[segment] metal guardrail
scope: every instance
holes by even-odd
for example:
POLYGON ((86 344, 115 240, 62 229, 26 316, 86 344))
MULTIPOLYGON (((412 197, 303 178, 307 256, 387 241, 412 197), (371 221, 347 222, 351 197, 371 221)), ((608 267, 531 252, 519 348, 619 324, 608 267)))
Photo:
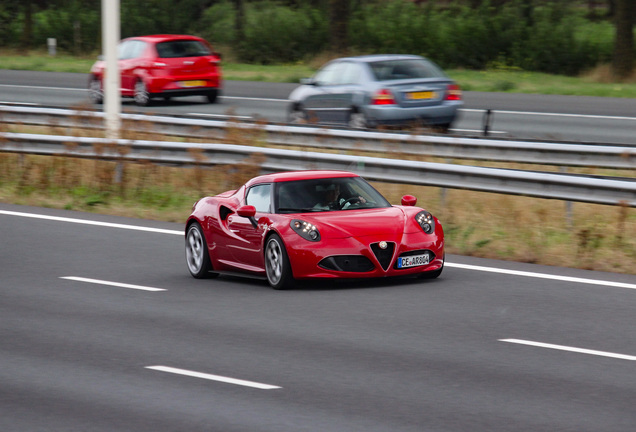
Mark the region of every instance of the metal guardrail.
POLYGON ((15 153, 110 159, 120 161, 149 161, 161 163, 200 165, 217 165, 250 163, 250 156, 258 154, 263 156, 258 162, 262 172, 314 169, 332 169, 355 171, 369 180, 446 188, 452 188, 601 204, 636 207, 636 181, 591 178, 587 177, 457 165, 306 151, 222 144, 180 143, 159 141, 113 140, 95 138, 8 133, 0 133, 0 151, 15 153))
MULTIPOLYGON (((570 167, 574 166, 616 169, 636 169, 636 146, 524 141, 394 133, 331 129, 318 127, 247 123, 231 120, 215 120, 132 114, 121 114, 122 121, 127 122, 126 127, 135 130, 175 136, 213 140, 223 140, 228 129, 235 128, 262 132, 264 141, 271 145, 291 147, 317 148, 347 152, 351 151, 377 153, 399 156, 426 156, 450 159, 482 160, 570 167)), ((8 106, 0 106, 0 121, 6 123, 17 123, 37 125, 51 125, 69 128, 103 128, 103 113, 95 111, 80 111, 63 109, 8 106)))

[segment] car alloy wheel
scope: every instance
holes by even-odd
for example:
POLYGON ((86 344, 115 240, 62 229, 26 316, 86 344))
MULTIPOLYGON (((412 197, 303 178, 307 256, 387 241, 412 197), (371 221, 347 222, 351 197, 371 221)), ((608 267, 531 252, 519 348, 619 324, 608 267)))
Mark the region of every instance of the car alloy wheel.
POLYGON ((101 86, 101 82, 97 77, 92 77, 89 83, 89 97, 92 102, 96 104, 100 104, 103 103, 103 94, 101 86))
POLYGON ((192 276, 199 279, 217 276, 209 271, 212 269, 207 248, 207 244, 203 234, 201 226, 197 223, 194 223, 187 229, 185 249, 188 268, 192 276))
POLYGON ((292 287, 293 283, 289 261, 285 248, 279 236, 275 234, 267 240, 265 251, 265 263, 267 278, 270 285, 275 289, 288 289, 292 287))
POLYGON ((366 129, 367 127, 367 122, 366 117, 363 112, 353 111, 350 114, 348 123, 350 128, 359 129, 366 129))
POLYGON ((140 80, 135 83, 134 92, 134 99, 135 103, 139 106, 148 106, 150 101, 150 95, 144 82, 140 80))
POLYGON ((288 115, 288 122, 291 124, 303 124, 307 123, 307 117, 305 111, 300 106, 296 106, 292 108, 291 109, 288 115))

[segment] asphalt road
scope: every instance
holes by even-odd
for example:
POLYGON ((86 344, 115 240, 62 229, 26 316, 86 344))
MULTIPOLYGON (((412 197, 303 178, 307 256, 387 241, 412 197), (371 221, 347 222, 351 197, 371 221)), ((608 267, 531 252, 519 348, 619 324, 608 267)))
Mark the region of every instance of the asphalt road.
POLYGON ((189 277, 184 260, 182 225, 177 224, 0 204, 0 430, 4 432, 69 431, 149 431, 296 432, 517 431, 628 432, 636 429, 636 276, 604 273, 450 256, 444 273, 437 281, 393 280, 350 284, 313 283, 291 291, 273 291, 262 281, 226 277, 199 281, 189 277))
MULTIPOLYGON (((535 95, 527 94, 464 92, 465 108, 451 133, 472 136, 483 132, 485 110, 492 110, 490 130, 492 136, 525 139, 555 140, 636 145, 636 100, 615 98, 535 95)), ((123 111, 168 114, 215 116, 230 114, 242 116, 263 118, 273 122, 286 122, 287 97, 296 84, 284 84, 236 81, 225 81, 223 95, 217 104, 206 104, 201 97, 180 98, 167 102, 159 100, 149 108, 137 108, 130 100, 124 100, 123 111)), ((88 78, 86 74, 56 73, 0 70, 0 102, 23 103, 53 106, 77 106, 88 103, 86 87, 88 78)))

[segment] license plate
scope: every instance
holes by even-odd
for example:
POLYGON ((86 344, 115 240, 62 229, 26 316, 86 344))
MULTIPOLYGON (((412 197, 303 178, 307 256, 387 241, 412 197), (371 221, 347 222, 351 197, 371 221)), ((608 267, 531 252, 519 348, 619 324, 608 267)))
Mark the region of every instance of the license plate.
POLYGON ((422 91, 418 92, 413 92, 407 93, 407 99, 412 100, 421 100, 432 99, 436 97, 436 93, 432 91, 422 91))
POLYGON ((186 87, 202 87, 206 86, 206 81, 204 80, 192 80, 188 81, 181 81, 181 86, 186 87))
POLYGON ((398 259, 398 268, 406 268, 418 266, 425 265, 429 264, 430 257, 428 253, 424 253, 426 254, 402 257, 398 259))

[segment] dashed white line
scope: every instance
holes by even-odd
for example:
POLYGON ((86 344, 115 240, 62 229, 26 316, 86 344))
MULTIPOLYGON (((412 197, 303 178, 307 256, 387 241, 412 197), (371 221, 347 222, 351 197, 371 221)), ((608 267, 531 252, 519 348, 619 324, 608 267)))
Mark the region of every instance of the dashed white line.
POLYGON ((70 280, 75 281, 103 285, 118 287, 123 288, 140 290, 157 292, 158 291, 166 291, 166 289, 150 287, 130 284, 108 281, 86 278, 82 277, 70 276, 60 277, 60 279, 70 280))
POLYGON ((470 270, 487 272, 505 274, 509 275, 529 277, 561 281, 605 286, 632 289, 636 289, 636 284, 591 279, 565 276, 522 271, 513 270, 479 266, 455 263, 446 262, 445 266, 470 270))
POLYGON ((573 352, 592 355, 601 356, 626 360, 636 361, 636 356, 608 352, 572 347, 538 342, 516 339, 499 339, 499 341, 504 342, 526 345, 544 348, 573 352))
POLYGON ((274 389, 279 389, 283 387, 266 384, 250 381, 221 376, 187 370, 165 366, 147 366, 146 369, 148 369, 170 373, 187 376, 203 379, 227 383, 237 385, 267 390, 274 389))

